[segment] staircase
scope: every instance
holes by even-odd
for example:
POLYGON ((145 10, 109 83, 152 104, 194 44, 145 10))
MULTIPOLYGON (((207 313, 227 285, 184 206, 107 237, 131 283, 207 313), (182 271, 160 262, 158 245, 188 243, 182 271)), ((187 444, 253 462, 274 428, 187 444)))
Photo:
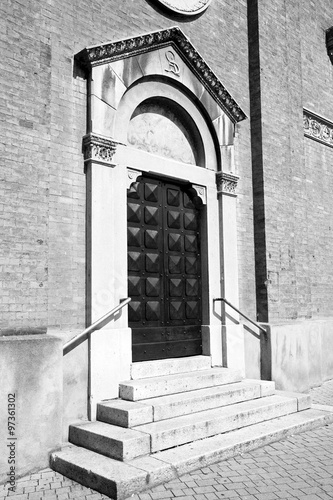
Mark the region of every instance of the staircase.
POLYGON ((238 372, 225 368, 211 368, 209 356, 136 363, 132 364, 132 379, 121 383, 119 387, 119 399, 100 402, 97 409, 97 421, 70 426, 69 435, 70 445, 51 455, 51 467, 66 476, 115 499, 122 499, 196 469, 275 441, 295 433, 311 429, 333 421, 333 413, 319 408, 313 409, 308 395, 277 392, 273 382, 249 380, 243 380, 238 372))

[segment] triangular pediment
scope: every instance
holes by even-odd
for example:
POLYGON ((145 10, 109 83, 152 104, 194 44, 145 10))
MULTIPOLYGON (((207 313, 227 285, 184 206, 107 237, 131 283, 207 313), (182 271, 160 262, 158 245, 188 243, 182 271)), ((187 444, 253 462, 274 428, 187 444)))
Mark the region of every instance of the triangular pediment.
POLYGON ((75 56, 76 61, 82 66, 87 68, 116 61, 120 59, 138 55, 156 50, 165 47, 170 46, 175 49, 184 62, 190 69, 211 96, 234 123, 238 122, 246 118, 245 114, 210 67, 205 61, 179 27, 174 27, 142 35, 118 41, 106 43, 85 48, 75 56))

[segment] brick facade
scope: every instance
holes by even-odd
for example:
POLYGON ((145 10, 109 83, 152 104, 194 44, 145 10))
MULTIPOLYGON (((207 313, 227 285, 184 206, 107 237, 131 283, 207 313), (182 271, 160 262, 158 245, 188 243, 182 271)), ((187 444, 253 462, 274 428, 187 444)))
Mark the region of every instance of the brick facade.
POLYGON ((203 15, 188 19, 162 11, 153 1, 139 0, 80 2, 46 2, 5 0, 0 6, 1 80, 0 114, 1 126, 0 144, 2 160, 0 185, 1 201, 0 329, 5 332, 34 328, 80 329, 85 325, 85 291, 86 184, 82 154, 82 138, 87 129, 87 89, 85 76, 74 63, 74 55, 87 46, 178 25, 212 68, 249 118, 236 126, 235 149, 236 174, 240 176, 238 188, 238 246, 240 305, 244 312, 263 321, 281 321, 329 316, 332 294, 332 206, 331 197, 333 178, 331 169, 333 149, 304 137, 302 119, 304 107, 333 120, 332 84, 333 67, 326 53, 325 32, 332 22, 332 6, 322 0, 314 4, 300 0, 288 3, 277 0, 268 4, 260 0, 230 2, 215 0, 203 15))
MULTIPOLYGON (((75 6, 65 1, 55 4, 51 1, 42 6, 34 1, 23 2, 7 1, 0 8, 3 27, 1 37, 5 55, 1 62, 2 95, 1 116, 2 129, 1 140, 3 159, 1 182, 1 223, 3 227, 1 273, 1 326, 2 330, 22 328, 55 327, 70 329, 80 328, 84 325, 85 311, 85 180, 81 150, 82 138, 86 131, 86 82, 80 70, 73 65, 74 54, 86 46, 177 25, 181 28, 220 78, 242 108, 248 113, 247 37, 246 32, 246 2, 238 2, 236 7, 223 1, 214 1, 205 14, 189 23, 178 16, 167 16, 149 2, 124 0, 120 5, 116 2, 80 2, 75 6)), ((252 247, 252 203, 249 143, 249 123, 242 123, 237 134, 237 170, 241 177, 240 194, 240 254, 241 286, 244 306, 254 312, 253 281, 247 277, 253 275, 253 263, 248 257, 252 247)))
POLYGON ((257 277, 257 301, 259 318, 263 321, 276 322, 330 316, 327 299, 332 296, 333 290, 330 279, 332 255, 327 251, 330 237, 329 220, 332 220, 332 204, 328 199, 326 192, 332 181, 332 175, 327 168, 332 154, 331 148, 304 139, 302 123, 303 106, 332 119, 332 66, 325 49, 325 31, 330 25, 333 10, 324 2, 316 6, 301 1, 288 3, 276 1, 268 6, 262 2, 249 2, 250 63, 251 90, 252 147, 253 159, 257 277))

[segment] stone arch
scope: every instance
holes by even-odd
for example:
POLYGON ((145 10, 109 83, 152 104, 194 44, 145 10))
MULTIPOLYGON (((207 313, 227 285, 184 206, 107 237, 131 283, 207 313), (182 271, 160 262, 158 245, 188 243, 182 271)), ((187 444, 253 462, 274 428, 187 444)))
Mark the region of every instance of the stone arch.
MULTIPOLYGON (((118 105, 117 112, 115 116, 113 134, 116 141, 124 144, 128 143, 128 132, 133 115, 142 107, 143 103, 148 103, 157 105, 166 110, 170 110, 178 119, 177 127, 180 134, 182 134, 190 146, 192 150, 195 160, 193 164, 214 170, 218 170, 218 152, 216 149, 216 136, 215 131, 210 129, 204 116, 199 107, 182 91, 178 87, 174 86, 172 81, 164 80, 138 80, 135 84, 130 87, 123 95, 118 105)), ((190 160, 184 163, 192 163, 190 160)))

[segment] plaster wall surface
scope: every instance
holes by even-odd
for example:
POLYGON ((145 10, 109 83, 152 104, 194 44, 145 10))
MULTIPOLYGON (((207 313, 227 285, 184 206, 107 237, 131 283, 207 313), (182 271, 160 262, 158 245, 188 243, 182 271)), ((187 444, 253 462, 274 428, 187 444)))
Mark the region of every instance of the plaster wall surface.
POLYGON ((270 325, 270 336, 272 363, 272 380, 275 381, 277 389, 304 392, 308 391, 310 388, 321 385, 326 380, 332 379, 333 375, 333 320, 314 320, 282 325, 270 325))
POLYGON ((1 436, 0 449, 0 483, 7 480, 11 464, 15 469, 16 478, 32 470, 48 466, 50 452, 60 447, 62 440, 62 358, 61 339, 48 335, 16 336, 0 337, 0 398, 1 402, 0 413, 1 436), (13 435, 9 435, 8 424, 10 416, 14 416, 15 430, 13 435), (7 406, 9 402, 14 400, 8 396, 15 394, 15 408, 7 406), (8 464, 9 458, 15 461, 8 464), (14 413, 9 413, 9 407, 14 413))

